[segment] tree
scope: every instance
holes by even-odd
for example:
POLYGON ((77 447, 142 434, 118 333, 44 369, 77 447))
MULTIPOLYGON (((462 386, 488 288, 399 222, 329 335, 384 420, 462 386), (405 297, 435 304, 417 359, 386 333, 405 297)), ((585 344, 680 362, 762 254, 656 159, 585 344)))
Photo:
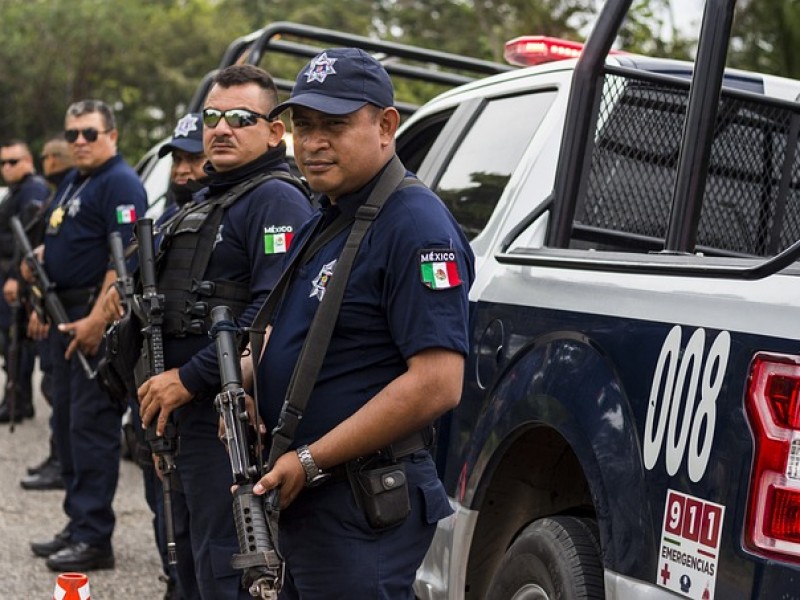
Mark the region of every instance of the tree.
POLYGON ((496 61, 502 61, 505 42, 521 35, 538 34, 577 39, 581 38, 579 32, 594 14, 593 2, 589 0, 541 0, 537 3, 526 0, 499 1, 493 0, 467 0, 463 1, 445 0, 388 0, 382 4, 380 14, 386 32, 409 43, 496 61))
POLYGON ((796 57, 798 45, 800 41, 800 3, 796 0, 739 0, 735 14, 731 44, 729 49, 728 64, 735 67, 793 78, 800 78, 800 61, 796 57))
POLYGON ((618 48, 629 52, 651 56, 690 60, 694 48, 694 42, 676 27, 671 0, 634 0, 618 35, 618 48))
POLYGON ((115 109, 119 122, 121 151, 134 160, 157 140, 171 130, 177 111, 189 100, 201 76, 216 64, 227 42, 243 32, 237 30, 240 22, 218 18, 214 4, 207 0, 157 1, 134 3, 123 0, 3 0, 0 18, 4 43, 0 49, 0 92, 6 103, 6 110, 0 116, 0 122, 6 135, 14 135, 38 144, 48 134, 62 129, 65 108, 74 100, 91 97, 103 99, 115 109))

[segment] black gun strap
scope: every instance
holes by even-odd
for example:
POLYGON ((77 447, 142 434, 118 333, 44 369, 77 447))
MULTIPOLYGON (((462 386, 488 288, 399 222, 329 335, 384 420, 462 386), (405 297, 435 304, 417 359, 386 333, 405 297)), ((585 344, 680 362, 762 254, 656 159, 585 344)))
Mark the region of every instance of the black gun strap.
MULTIPOLYGON (((324 220, 319 220, 314 231, 304 239, 297 253, 284 271, 257 313, 249 329, 249 339, 251 351, 251 360, 254 375, 252 385, 254 398, 258 398, 257 380, 258 364, 263 350, 266 328, 280 303, 283 298, 297 266, 303 264, 318 251, 320 247, 332 239, 352 223, 353 219, 340 214, 320 235, 316 236, 324 220)), ((257 444, 258 470, 263 473, 263 455, 259 436, 257 444)), ((256 419, 259 421, 258 402, 255 402, 256 419)))
MULTIPOLYGON (((366 202, 357 210, 354 222, 327 288, 313 319, 297 361, 287 390, 278 424, 272 432, 272 442, 266 468, 271 469, 279 457, 286 452, 294 439, 295 433, 311 395, 328 348, 349 277, 358 249, 372 223, 389 197, 405 179, 405 168, 399 158, 395 155, 381 176, 366 202)), ((306 258, 325 242, 313 244, 299 252, 306 258)), ((260 356, 256 356, 254 347, 254 382, 257 378, 257 363, 260 356)), ((274 290, 267 302, 278 291, 281 296, 284 290, 274 290)), ((295 260, 291 266, 295 268, 299 261, 295 260)), ((272 301, 276 306, 279 297, 272 301)), ((288 280, 292 275, 284 273, 288 280)), ((334 229, 335 222, 328 229, 334 229)), ((283 285, 289 285, 287 280, 283 285)))

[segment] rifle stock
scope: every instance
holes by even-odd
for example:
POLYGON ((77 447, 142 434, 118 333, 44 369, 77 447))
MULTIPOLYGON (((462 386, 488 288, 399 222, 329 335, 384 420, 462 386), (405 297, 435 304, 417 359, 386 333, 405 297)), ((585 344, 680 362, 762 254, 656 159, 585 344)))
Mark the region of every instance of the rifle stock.
MULTIPOLYGON (((153 227, 153 219, 138 219, 135 226, 138 243, 139 270, 142 287, 142 295, 134 298, 133 308, 144 326, 142 332, 145 341, 142 348, 142 356, 137 365, 142 368, 137 374, 137 381, 142 382, 165 371, 163 336, 164 295, 158 293, 155 272, 155 261, 153 227)), ((171 417, 167 423, 163 437, 156 434, 156 420, 154 419, 146 429, 145 436, 153 454, 158 457, 158 468, 162 476, 162 482, 168 562, 172 564, 177 564, 177 554, 174 530, 171 488, 171 479, 176 469, 175 456, 177 449, 177 432, 171 417)))
POLYGON ((228 306, 218 306, 211 310, 212 326, 211 331, 215 339, 222 390, 215 398, 215 405, 223 420, 225 427, 224 441, 229 455, 234 482, 238 486, 234 494, 233 511, 241 553, 233 556, 231 565, 235 568, 243 570, 242 580, 251 595, 266 600, 276 599, 282 586, 284 568, 282 558, 277 549, 277 527, 278 511, 260 495, 252 494, 253 486, 260 477, 259 459, 260 447, 257 435, 249 423, 245 402, 245 393, 243 389, 237 341, 237 330, 232 312, 228 306))
MULTIPOLYGON (((26 264, 33 274, 34 282, 31 287, 33 292, 43 303, 50 321, 55 326, 70 322, 68 315, 55 290, 55 286, 49 278, 43 266, 36 256, 22 224, 18 217, 12 216, 10 220, 11 229, 18 247, 26 264)), ((94 379, 96 375, 83 352, 78 348, 75 352, 88 379, 94 379)))

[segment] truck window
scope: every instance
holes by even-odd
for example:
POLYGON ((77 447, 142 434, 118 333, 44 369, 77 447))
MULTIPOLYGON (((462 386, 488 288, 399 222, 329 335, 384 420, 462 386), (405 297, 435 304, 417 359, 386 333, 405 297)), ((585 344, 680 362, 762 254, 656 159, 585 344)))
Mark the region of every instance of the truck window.
POLYGON ((435 189, 459 223, 469 239, 473 239, 483 230, 510 177, 557 94, 553 89, 530 94, 491 99, 487 101, 452 156, 435 189))
POLYGON ((408 170, 418 174, 423 161, 452 114, 451 110, 444 113, 439 113, 415 126, 414 130, 397 139, 397 153, 408 170))

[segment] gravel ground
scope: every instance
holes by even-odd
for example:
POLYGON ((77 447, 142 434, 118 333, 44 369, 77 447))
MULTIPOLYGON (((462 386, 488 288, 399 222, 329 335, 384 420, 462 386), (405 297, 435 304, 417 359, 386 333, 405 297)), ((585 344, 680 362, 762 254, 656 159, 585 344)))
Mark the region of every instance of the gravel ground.
MULTIPOLYGON (((43 559, 35 557, 30 551, 29 541, 47 539, 62 528, 66 522, 62 509, 63 491, 24 491, 18 482, 26 473, 26 467, 38 464, 47 454, 49 406, 38 394, 34 401, 36 417, 17 425, 12 434, 7 425, 0 425, 0 570, 0 597, 4 600, 52 599, 57 575, 46 567, 43 559)), ((114 505, 117 521, 113 540, 116 562, 114 570, 88 572, 92 600, 161 600, 166 586, 158 580, 161 565, 155 548, 150 512, 145 502, 140 469, 131 462, 123 459, 114 505)))

